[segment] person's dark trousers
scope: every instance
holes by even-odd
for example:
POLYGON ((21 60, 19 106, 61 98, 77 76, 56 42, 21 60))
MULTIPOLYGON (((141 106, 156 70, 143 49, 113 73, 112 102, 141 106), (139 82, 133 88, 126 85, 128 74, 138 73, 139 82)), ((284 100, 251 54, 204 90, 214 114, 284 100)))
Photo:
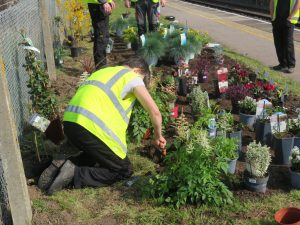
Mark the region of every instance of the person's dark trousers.
POLYGON ((139 36, 146 33, 147 31, 147 25, 146 20, 148 20, 149 27, 149 31, 152 32, 152 31, 156 31, 158 27, 158 15, 157 17, 158 11, 157 11, 159 4, 160 3, 153 3, 152 0, 138 0, 135 5, 136 17, 137 24, 138 28, 138 32, 139 36))
POLYGON ((127 156, 124 160, 120 158, 109 149, 102 141, 87 130, 81 126, 75 123, 69 122, 64 122, 64 131, 69 141, 84 153, 76 157, 70 158, 70 159, 76 166, 74 178, 74 184, 75 188, 79 188, 87 186, 92 187, 99 187, 113 184, 114 182, 126 179, 130 177, 133 173, 132 165, 127 156))
POLYGON ((295 59, 294 44, 293 38, 294 30, 295 25, 286 20, 282 19, 276 19, 273 23, 272 21, 274 42, 277 55, 280 66, 283 67, 294 68, 296 63, 295 59))
POLYGON ((95 66, 96 70, 97 70, 106 65, 107 61, 106 60, 106 48, 109 42, 109 16, 105 15, 103 7, 101 4, 88 4, 88 6, 92 22, 92 24, 94 32, 94 45, 93 50, 95 66))

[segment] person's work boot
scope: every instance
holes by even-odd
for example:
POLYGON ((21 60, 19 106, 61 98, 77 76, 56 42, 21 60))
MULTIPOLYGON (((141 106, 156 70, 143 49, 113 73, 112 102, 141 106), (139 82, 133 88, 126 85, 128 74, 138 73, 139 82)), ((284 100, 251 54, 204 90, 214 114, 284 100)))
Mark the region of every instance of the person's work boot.
POLYGON ((48 195, 52 195, 53 193, 62 189, 71 183, 74 177, 75 171, 75 166, 71 161, 67 160, 61 168, 59 173, 58 175, 53 182, 47 192, 48 195))
POLYGON ((287 73, 294 73, 294 68, 292 67, 287 68, 284 72, 287 73))
POLYGON ((42 191, 46 191, 50 186, 53 181, 57 175, 59 171, 59 170, 65 162, 67 160, 63 159, 55 159, 57 160, 52 160, 51 165, 43 171, 43 172, 40 176, 38 182, 38 186, 42 191))
POLYGON ((284 67, 279 64, 279 65, 272 67, 273 70, 278 71, 282 71, 283 72, 289 68, 285 67, 284 67))

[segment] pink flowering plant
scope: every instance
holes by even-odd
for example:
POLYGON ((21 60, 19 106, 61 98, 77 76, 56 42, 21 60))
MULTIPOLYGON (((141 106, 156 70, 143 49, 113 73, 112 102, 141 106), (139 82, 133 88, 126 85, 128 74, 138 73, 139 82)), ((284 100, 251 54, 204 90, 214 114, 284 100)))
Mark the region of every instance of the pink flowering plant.
POLYGON ((229 79, 229 85, 243 84, 250 83, 249 74, 248 70, 244 69, 239 65, 241 64, 236 64, 230 68, 228 75, 229 79))
POLYGON ((291 154, 289 158, 290 162, 290 166, 292 170, 293 171, 299 173, 300 173, 300 149, 296 146, 292 149, 291 154))

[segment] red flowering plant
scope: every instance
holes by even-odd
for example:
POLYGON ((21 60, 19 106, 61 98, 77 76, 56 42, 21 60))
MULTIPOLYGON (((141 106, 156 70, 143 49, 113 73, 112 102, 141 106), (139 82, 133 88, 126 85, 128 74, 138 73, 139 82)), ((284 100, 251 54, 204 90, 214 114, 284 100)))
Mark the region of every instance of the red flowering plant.
POLYGON ((244 69, 239 65, 241 64, 234 64, 236 65, 232 66, 228 73, 228 77, 229 85, 244 84, 249 83, 250 81, 249 76, 249 72, 245 69, 244 69))
POLYGON ((208 70, 210 65, 210 60, 206 57, 197 57, 196 59, 191 62, 190 68, 192 75, 194 75, 196 76, 200 74, 208 74, 208 70))
POLYGON ((257 80, 254 86, 253 85, 249 85, 249 91, 250 89, 252 93, 255 98, 260 99, 268 99, 271 101, 278 98, 277 84, 275 82, 266 80, 264 79, 259 79, 261 80, 257 80))

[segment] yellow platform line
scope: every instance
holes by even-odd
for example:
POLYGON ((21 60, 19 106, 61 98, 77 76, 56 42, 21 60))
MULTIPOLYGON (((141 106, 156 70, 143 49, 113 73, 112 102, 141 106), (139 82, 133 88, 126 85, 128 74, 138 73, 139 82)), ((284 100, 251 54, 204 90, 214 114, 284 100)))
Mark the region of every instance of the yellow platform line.
MULTIPOLYGON (((215 22, 234 29, 248 33, 259 38, 264 39, 268 41, 273 42, 273 37, 270 33, 244 25, 242 25, 238 23, 227 20, 226 19, 212 14, 206 13, 202 11, 201 12, 197 11, 194 9, 183 6, 178 7, 175 5, 171 3, 166 7, 170 7, 193 15, 199 17, 215 22)), ((300 48, 299 47, 295 47, 296 51, 300 52, 300 48)))

